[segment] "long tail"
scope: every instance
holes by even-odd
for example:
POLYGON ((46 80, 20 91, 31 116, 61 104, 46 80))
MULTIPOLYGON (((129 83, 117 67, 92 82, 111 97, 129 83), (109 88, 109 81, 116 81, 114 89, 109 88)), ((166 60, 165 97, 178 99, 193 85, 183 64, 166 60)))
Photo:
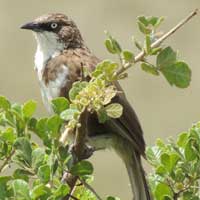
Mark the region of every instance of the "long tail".
POLYGON ((147 182, 145 177, 145 173, 142 166, 140 156, 138 155, 134 152, 132 152, 131 155, 127 155, 125 160, 124 158, 124 160, 128 173, 130 181, 133 194, 134 195, 133 199, 136 200, 150 200, 152 199, 150 194, 147 182))

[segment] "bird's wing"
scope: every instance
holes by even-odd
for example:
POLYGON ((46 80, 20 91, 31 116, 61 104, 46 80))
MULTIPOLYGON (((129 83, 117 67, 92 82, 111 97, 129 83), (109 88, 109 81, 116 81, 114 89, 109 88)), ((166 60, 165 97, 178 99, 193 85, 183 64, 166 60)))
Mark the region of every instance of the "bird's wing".
MULTIPOLYGON (((120 135, 124 138, 128 139, 133 145, 133 148, 138 151, 141 155, 144 155, 145 147, 145 143, 143 137, 143 132, 138 119, 135 112, 132 107, 127 100, 123 91, 121 87, 117 81, 115 85, 120 92, 112 101, 120 103, 123 107, 123 114, 120 118, 116 119, 112 119, 108 121, 109 127, 105 126, 110 129, 109 131, 113 132, 120 135)), ((63 65, 67 67, 69 72, 67 78, 68 80, 66 84, 62 89, 61 96, 67 96, 68 93, 74 81, 81 80, 81 73, 82 67, 88 67, 90 71, 93 71, 100 60, 96 57, 87 49, 76 49, 74 50, 69 50, 65 51, 59 56, 51 61, 55 64, 59 66, 63 65)))
POLYGON ((123 106, 123 113, 121 117, 117 119, 112 119, 113 123, 120 127, 123 131, 122 131, 118 133, 124 137, 127 137, 132 144, 133 144, 136 149, 141 155, 145 156, 145 142, 143 136, 143 132, 138 118, 133 108, 130 104, 126 98, 125 94, 124 94, 123 90, 118 82, 116 82, 115 85, 117 87, 118 91, 121 91, 117 96, 113 98, 113 101, 119 103, 123 106))

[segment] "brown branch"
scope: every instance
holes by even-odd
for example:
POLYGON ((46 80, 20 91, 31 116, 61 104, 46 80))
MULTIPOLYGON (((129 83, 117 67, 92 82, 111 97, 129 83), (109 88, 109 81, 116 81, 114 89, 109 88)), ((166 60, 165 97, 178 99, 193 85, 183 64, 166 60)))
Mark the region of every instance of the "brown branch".
MULTIPOLYGON (((73 157, 73 164, 75 164, 80 161, 89 156, 87 155, 85 155, 87 146, 85 144, 85 140, 87 133, 87 124, 88 114, 87 107, 81 114, 79 120, 79 124, 80 124, 76 129, 76 134, 74 142, 72 151, 73 157)), ((65 180, 70 186, 70 193, 63 198, 65 200, 69 200, 73 194, 75 190, 77 181, 78 181, 78 177, 70 174, 70 180, 65 180)), ((64 178, 65 174, 64 173, 62 180, 66 179, 64 178)))
POLYGON ((88 114, 89 114, 87 110, 87 108, 85 108, 85 109, 81 114, 79 120, 79 125, 76 129, 76 135, 74 143, 74 152, 78 160, 78 161, 83 160, 81 159, 85 156, 84 155, 86 148, 85 144, 85 140, 87 133, 87 124, 88 114))
MULTIPOLYGON (((164 41, 173 34, 179 29, 182 27, 190 20, 195 16, 198 14, 199 10, 197 9, 196 9, 192 12, 185 18, 181 21, 174 27, 166 33, 161 37, 155 41, 155 42, 151 44, 151 48, 155 48, 160 46, 163 42, 164 41)), ((136 56, 135 55, 134 62, 135 63, 127 63, 121 68, 117 71, 117 75, 121 74, 122 73, 131 67, 133 64, 143 60, 146 54, 146 53, 144 50, 142 51, 136 56)))

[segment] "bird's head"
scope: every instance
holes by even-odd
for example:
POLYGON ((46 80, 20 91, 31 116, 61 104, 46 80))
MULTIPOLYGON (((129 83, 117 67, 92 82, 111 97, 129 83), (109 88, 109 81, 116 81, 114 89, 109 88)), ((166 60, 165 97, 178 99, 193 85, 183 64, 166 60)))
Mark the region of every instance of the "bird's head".
POLYGON ((39 45, 48 45, 59 46, 57 47, 65 49, 70 48, 79 48, 83 46, 84 45, 82 37, 79 30, 74 22, 69 18, 63 14, 55 13, 51 14, 48 14, 41 16, 37 18, 31 22, 25 24, 25 25, 21 26, 21 29, 26 29, 31 30, 33 31, 37 41, 39 45))

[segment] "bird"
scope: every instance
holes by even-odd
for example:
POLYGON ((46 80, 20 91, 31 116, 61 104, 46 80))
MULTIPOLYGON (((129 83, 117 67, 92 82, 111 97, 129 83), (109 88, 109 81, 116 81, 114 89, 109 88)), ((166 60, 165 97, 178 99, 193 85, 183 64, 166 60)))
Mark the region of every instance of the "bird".
MULTIPOLYGON (((50 13, 38 17, 32 21, 21 26, 21 29, 25 29, 33 31, 37 44, 37 49, 35 55, 35 70, 38 77, 41 94, 44 104, 49 112, 52 113, 52 107, 51 100, 58 97, 65 97, 67 98, 74 82, 81 80, 82 76, 82 65, 92 72, 101 60, 93 54, 87 46, 76 23, 69 17, 60 13, 50 13)), ((126 167, 130 181, 134 200, 150 200, 151 196, 149 191, 147 182, 141 160, 142 157, 145 157, 145 143, 141 126, 138 118, 133 108, 128 101, 122 88, 118 82, 114 82, 116 87, 120 92, 112 100, 112 102, 119 102, 123 107, 123 113, 121 117, 117 119, 110 119, 109 122, 99 123, 97 115, 94 113, 89 115, 87 124, 88 136, 91 140, 94 147, 104 149, 109 148, 113 148, 121 158, 126 167)))

